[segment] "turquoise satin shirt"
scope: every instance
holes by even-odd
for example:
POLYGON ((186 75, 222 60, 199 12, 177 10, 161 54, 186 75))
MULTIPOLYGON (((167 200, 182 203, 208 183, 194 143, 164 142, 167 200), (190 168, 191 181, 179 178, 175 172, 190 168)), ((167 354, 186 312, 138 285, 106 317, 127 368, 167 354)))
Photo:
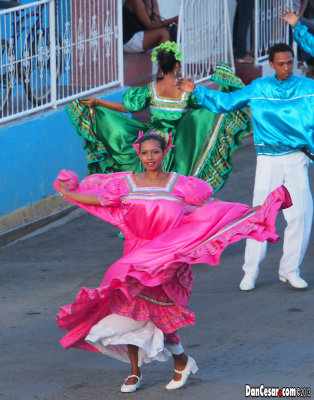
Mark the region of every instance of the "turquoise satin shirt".
POLYGON ((207 108, 216 113, 223 113, 249 106, 251 110, 251 115, 253 126, 254 141, 256 148, 257 154, 270 155, 274 156, 286 154, 297 151, 305 147, 314 154, 314 80, 307 78, 296 76, 292 74, 286 81, 279 81, 275 76, 257 79, 242 89, 229 93, 224 93, 198 86, 192 92, 196 97, 198 104, 207 108))
POLYGON ((293 28, 293 37, 296 42, 308 53, 312 56, 314 56, 314 36, 310 33, 308 32, 308 28, 304 25, 302 25, 299 20, 293 28))

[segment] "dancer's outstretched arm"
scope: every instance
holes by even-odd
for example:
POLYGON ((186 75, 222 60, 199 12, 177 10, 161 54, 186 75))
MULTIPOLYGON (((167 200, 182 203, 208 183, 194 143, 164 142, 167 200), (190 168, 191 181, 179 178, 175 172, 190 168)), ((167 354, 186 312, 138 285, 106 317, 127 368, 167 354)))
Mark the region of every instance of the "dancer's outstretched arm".
POLYGON ((186 92, 191 93, 196 97, 197 103, 201 106, 205 107, 215 113, 225 113, 233 110, 240 109, 248 105, 251 97, 251 84, 245 87, 234 92, 228 93, 221 92, 214 90, 201 86, 196 86, 192 80, 188 78, 183 79, 179 79, 177 84, 180 89, 186 92))
POLYGON ((87 194, 83 194, 72 192, 69 191, 65 183, 60 182, 58 185, 60 195, 61 195, 80 203, 90 205, 101 205, 97 195, 87 194))
POLYGON ((100 106, 108 108, 112 110, 122 112, 127 114, 127 110, 124 108, 123 103, 119 102, 113 102, 105 100, 100 99, 95 97, 89 97, 85 99, 79 99, 79 102, 90 107, 100 106))

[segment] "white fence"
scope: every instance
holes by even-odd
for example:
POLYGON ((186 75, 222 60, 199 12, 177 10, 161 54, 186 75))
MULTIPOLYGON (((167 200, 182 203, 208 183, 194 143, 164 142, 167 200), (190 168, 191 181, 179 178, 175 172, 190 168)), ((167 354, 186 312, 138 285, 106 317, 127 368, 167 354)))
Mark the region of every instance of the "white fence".
POLYGON ((234 70, 234 63, 232 43, 228 10, 228 5, 226 0, 181 0, 179 19, 179 23, 178 38, 183 55, 182 74, 190 77, 197 82, 209 79, 210 74, 215 68, 218 62, 227 62, 234 70))
POLYGON ((19 6, 17 2, 0 2, 0 9, 9 4, 18 6, 0 11, 1 53, 0 66, 0 118, 2 122, 43 109, 56 106, 60 103, 109 87, 123 84, 122 16, 121 0, 43 0, 19 6))
MULTIPOLYGON (((122 0, 42 0, 20 6, 18 1, 0 2, 0 23, 1 45, 0 72, 0 121, 3 122, 66 102, 78 97, 115 86, 123 85, 122 9, 122 0), (8 5, 16 7, 7 9, 8 5)), ((180 0, 178 39, 183 55, 182 72, 184 76, 189 76, 197 82, 207 80, 219 61, 228 62, 234 70, 234 61, 227 0, 180 0)), ((278 18, 281 10, 291 5, 292 0, 255 0, 254 37, 255 62, 261 62, 268 58, 268 50, 271 45, 280 42, 288 42, 288 33, 287 24, 278 18)))
POLYGON ((260 63, 268 59, 268 51, 271 46, 277 43, 282 42, 289 43, 289 31, 287 23, 279 18, 281 10, 290 7, 292 10, 292 0, 255 0, 254 35, 255 40, 254 47, 255 63, 260 63))

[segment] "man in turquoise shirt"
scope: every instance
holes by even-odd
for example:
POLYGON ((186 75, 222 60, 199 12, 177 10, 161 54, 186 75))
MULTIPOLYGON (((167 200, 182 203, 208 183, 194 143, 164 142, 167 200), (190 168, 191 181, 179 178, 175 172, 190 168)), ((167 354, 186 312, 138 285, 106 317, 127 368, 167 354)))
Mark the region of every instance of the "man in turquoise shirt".
MULTIPOLYGON (((310 79, 296 76, 292 73, 294 61, 293 49, 285 43, 275 44, 270 50, 269 57, 270 66, 275 70, 275 76, 257 79, 243 89, 230 93, 223 93, 203 87, 194 85, 193 81, 186 78, 178 84, 182 89, 195 95, 199 104, 217 113, 224 113, 250 105, 253 127, 254 141, 257 154, 257 161, 253 202, 253 206, 261 204, 269 193, 282 184, 286 186, 290 193, 294 205, 290 208, 283 211, 287 224, 284 236, 283 253, 279 267, 279 279, 284 282, 288 282, 295 288, 302 289, 308 286, 307 282, 300 277, 299 267, 303 259, 309 241, 313 215, 313 201, 309 185, 308 172, 309 158, 302 150, 314 154, 314 81, 310 79)), ((259 264, 266 255, 267 243, 247 240, 243 269, 245 274, 240 284, 240 290, 251 290, 255 288, 255 282, 259 272, 259 264)))

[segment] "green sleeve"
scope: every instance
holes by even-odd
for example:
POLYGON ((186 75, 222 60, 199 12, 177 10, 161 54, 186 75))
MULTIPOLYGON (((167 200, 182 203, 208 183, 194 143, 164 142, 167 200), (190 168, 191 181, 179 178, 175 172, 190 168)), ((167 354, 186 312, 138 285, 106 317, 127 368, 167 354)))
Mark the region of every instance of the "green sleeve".
POLYGON ((151 96, 149 90, 147 86, 143 87, 136 87, 128 89, 123 96, 123 105, 126 110, 127 111, 132 113, 141 111, 148 107, 150 100, 151 96))
POLYGON ((196 97, 192 94, 189 94, 188 101, 188 107, 191 108, 195 109, 200 108, 202 107, 198 104, 196 97))

